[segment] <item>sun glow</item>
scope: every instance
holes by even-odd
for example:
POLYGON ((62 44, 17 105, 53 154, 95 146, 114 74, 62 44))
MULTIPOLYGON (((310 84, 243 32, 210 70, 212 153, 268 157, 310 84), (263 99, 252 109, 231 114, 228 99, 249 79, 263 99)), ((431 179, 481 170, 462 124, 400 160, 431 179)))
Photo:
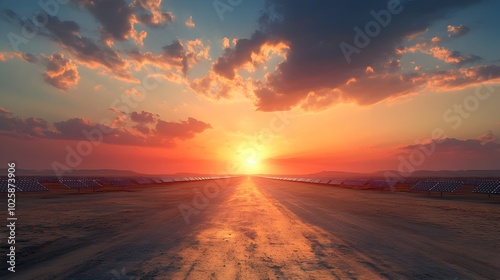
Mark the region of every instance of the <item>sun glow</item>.
POLYGON ((249 167, 253 167, 257 164, 257 160, 254 158, 248 158, 246 161, 246 162, 249 167))
POLYGON ((257 173, 260 169, 260 164, 259 159, 255 156, 251 156, 246 158, 243 160, 243 171, 248 174, 257 173))

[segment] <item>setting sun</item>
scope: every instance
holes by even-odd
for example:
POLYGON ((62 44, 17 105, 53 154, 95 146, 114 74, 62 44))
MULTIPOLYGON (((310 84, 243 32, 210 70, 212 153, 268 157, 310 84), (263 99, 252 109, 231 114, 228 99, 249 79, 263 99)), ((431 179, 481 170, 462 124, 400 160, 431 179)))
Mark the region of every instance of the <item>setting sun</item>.
POLYGON ((248 166, 253 167, 257 164, 257 162, 255 158, 248 158, 246 161, 248 166))
POLYGON ((243 159, 242 164, 242 169, 243 173, 250 174, 255 174, 260 172, 261 166, 260 162, 256 155, 252 155, 243 159))

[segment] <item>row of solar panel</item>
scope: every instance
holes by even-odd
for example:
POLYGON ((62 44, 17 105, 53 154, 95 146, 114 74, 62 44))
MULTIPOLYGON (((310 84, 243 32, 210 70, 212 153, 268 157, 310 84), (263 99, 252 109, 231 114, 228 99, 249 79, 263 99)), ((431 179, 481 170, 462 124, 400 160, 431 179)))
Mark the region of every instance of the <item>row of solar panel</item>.
POLYGON ((37 192, 48 191, 48 189, 41 185, 41 184, 34 180, 20 179, 16 179, 14 183, 9 185, 7 179, 3 179, 0 179, 0 192, 8 192, 8 189, 14 186, 16 192, 37 192))
MULTIPOLYGON (((171 183, 169 182, 183 182, 220 179, 229 178, 229 176, 211 176, 207 177, 199 177, 177 178, 145 178, 147 177, 136 178, 66 178, 55 180, 49 179, 49 177, 44 177, 40 180, 39 178, 30 178, 16 179, 15 184, 14 184, 16 192, 34 192, 47 191, 49 190, 40 183, 61 183, 70 189, 95 188, 107 185, 118 187, 123 187, 132 186, 138 184, 171 183)), ((8 192, 9 185, 6 177, 2 177, 0 180, 0 192, 8 192)))
POLYGON ((475 193, 488 194, 500 194, 500 181, 485 181, 487 182, 482 182, 475 188, 473 192, 475 193))
POLYGON ((382 179, 352 179, 330 178, 304 178, 282 177, 265 177, 265 178, 278 180, 293 181, 311 183, 347 186, 366 187, 374 189, 387 189, 392 187, 396 184, 394 182, 382 179))
POLYGON ((212 176, 208 177, 198 177, 178 178, 162 177, 164 178, 152 177, 120 178, 106 178, 84 179, 61 179, 60 182, 67 186, 67 187, 71 189, 92 187, 92 188, 106 185, 110 186, 119 187, 126 187, 135 185, 156 184, 162 183, 183 182, 209 180, 217 179, 226 178, 221 176, 212 176))
MULTIPOLYGON (((447 182, 439 181, 421 181, 409 189, 419 191, 444 192, 455 192, 459 188, 465 184, 461 181, 451 181, 447 182)), ((496 181, 492 180, 493 181, 485 181, 479 182, 473 191, 473 193, 488 194, 500 194, 500 181, 496 181)))
MULTIPOLYGON (((366 187, 374 189, 382 189, 391 188, 397 183, 381 179, 341 179, 337 178, 329 179, 305 178, 275 177, 264 177, 270 179, 292 181, 324 184, 348 186, 366 187)), ((453 193, 466 184, 464 181, 451 180, 445 179, 436 179, 431 181, 429 180, 420 181, 411 187, 410 190, 419 191, 442 192, 453 193)), ((500 194, 500 181, 494 180, 484 181, 486 180, 475 180, 476 184, 473 193, 488 194, 500 194)), ((470 184, 471 180, 466 183, 470 184)))
POLYGON ((451 193, 454 192, 462 186, 463 186, 463 182, 461 181, 421 181, 416 184, 410 188, 410 190, 421 191, 442 192, 447 192, 451 193))

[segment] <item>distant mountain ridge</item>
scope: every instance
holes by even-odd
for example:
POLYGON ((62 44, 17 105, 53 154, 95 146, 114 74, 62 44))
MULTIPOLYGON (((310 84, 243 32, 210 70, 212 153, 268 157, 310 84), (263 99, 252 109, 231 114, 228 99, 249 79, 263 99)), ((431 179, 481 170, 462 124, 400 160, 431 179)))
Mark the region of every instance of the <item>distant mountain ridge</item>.
MULTIPOLYGON (((65 173, 64 176, 81 176, 110 177, 155 177, 159 176, 182 177, 196 177, 213 176, 216 174, 190 173, 186 172, 182 172, 171 174, 149 174, 139 173, 134 171, 128 170, 102 169, 91 169, 87 170, 74 170, 70 172, 65 173)), ((21 169, 16 169, 15 175, 20 176, 56 176, 55 171, 48 169, 43 170, 21 169)), ((7 169, 2 169, 0 176, 4 176, 2 174, 7 174, 7 169)))
MULTIPOLYGON (((409 177, 500 177, 500 170, 441 170, 437 171, 431 170, 419 170, 412 173, 409 177)), ((398 175, 398 171, 392 170, 386 171, 381 171, 370 173, 338 172, 340 171, 324 171, 316 173, 305 175, 312 177, 384 177, 387 172, 398 175)))
MULTIPOLYGON (((110 176, 119 177, 138 176, 142 176, 143 174, 128 170, 101 169, 97 169, 95 170, 73 170, 64 174, 64 176, 110 176)), ((20 176, 56 176, 56 173, 52 170, 48 169, 42 170, 20 169, 16 169, 15 175, 20 176)), ((3 170, 2 174, 7 174, 7 170, 3 170)))
MULTIPOLYGON (((197 177, 218 175, 222 174, 209 174, 199 173, 181 172, 170 174, 144 174, 129 170, 102 169, 74 170, 65 174, 65 176, 94 176, 98 177, 102 176, 115 177, 151 177, 160 176, 183 177, 197 177)), ((437 171, 429 170, 420 170, 412 173, 410 177, 500 177, 500 170, 441 170, 437 171)), ((323 177, 351 178, 360 177, 384 177, 386 172, 390 172, 397 175, 398 171, 392 170, 387 171, 381 171, 369 173, 348 172, 338 171, 324 171, 308 174, 256 174, 254 175, 271 176, 306 177, 314 177, 318 178, 323 177)), ((48 169, 44 170, 16 169, 16 175, 21 176, 55 176, 55 171, 48 169)), ((0 176, 6 175, 8 170, 4 169, 1 172, 0 176)))

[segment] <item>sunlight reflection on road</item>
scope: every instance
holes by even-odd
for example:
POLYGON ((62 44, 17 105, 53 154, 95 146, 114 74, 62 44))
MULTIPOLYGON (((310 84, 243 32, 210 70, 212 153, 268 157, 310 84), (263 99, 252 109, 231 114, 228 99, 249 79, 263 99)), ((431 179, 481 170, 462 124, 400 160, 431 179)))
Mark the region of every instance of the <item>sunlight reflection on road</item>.
POLYGON ((181 269, 175 274, 173 278, 204 279, 210 278, 219 279, 253 279, 296 278, 330 279, 351 277, 373 279, 377 277, 375 273, 353 261, 347 262, 343 256, 345 252, 338 249, 343 247, 341 242, 319 228, 313 227, 303 222, 275 200, 263 194, 250 177, 237 186, 233 194, 225 203, 218 206, 217 215, 207 222, 210 226, 198 234, 195 239, 185 246, 179 255, 182 259, 181 269))

